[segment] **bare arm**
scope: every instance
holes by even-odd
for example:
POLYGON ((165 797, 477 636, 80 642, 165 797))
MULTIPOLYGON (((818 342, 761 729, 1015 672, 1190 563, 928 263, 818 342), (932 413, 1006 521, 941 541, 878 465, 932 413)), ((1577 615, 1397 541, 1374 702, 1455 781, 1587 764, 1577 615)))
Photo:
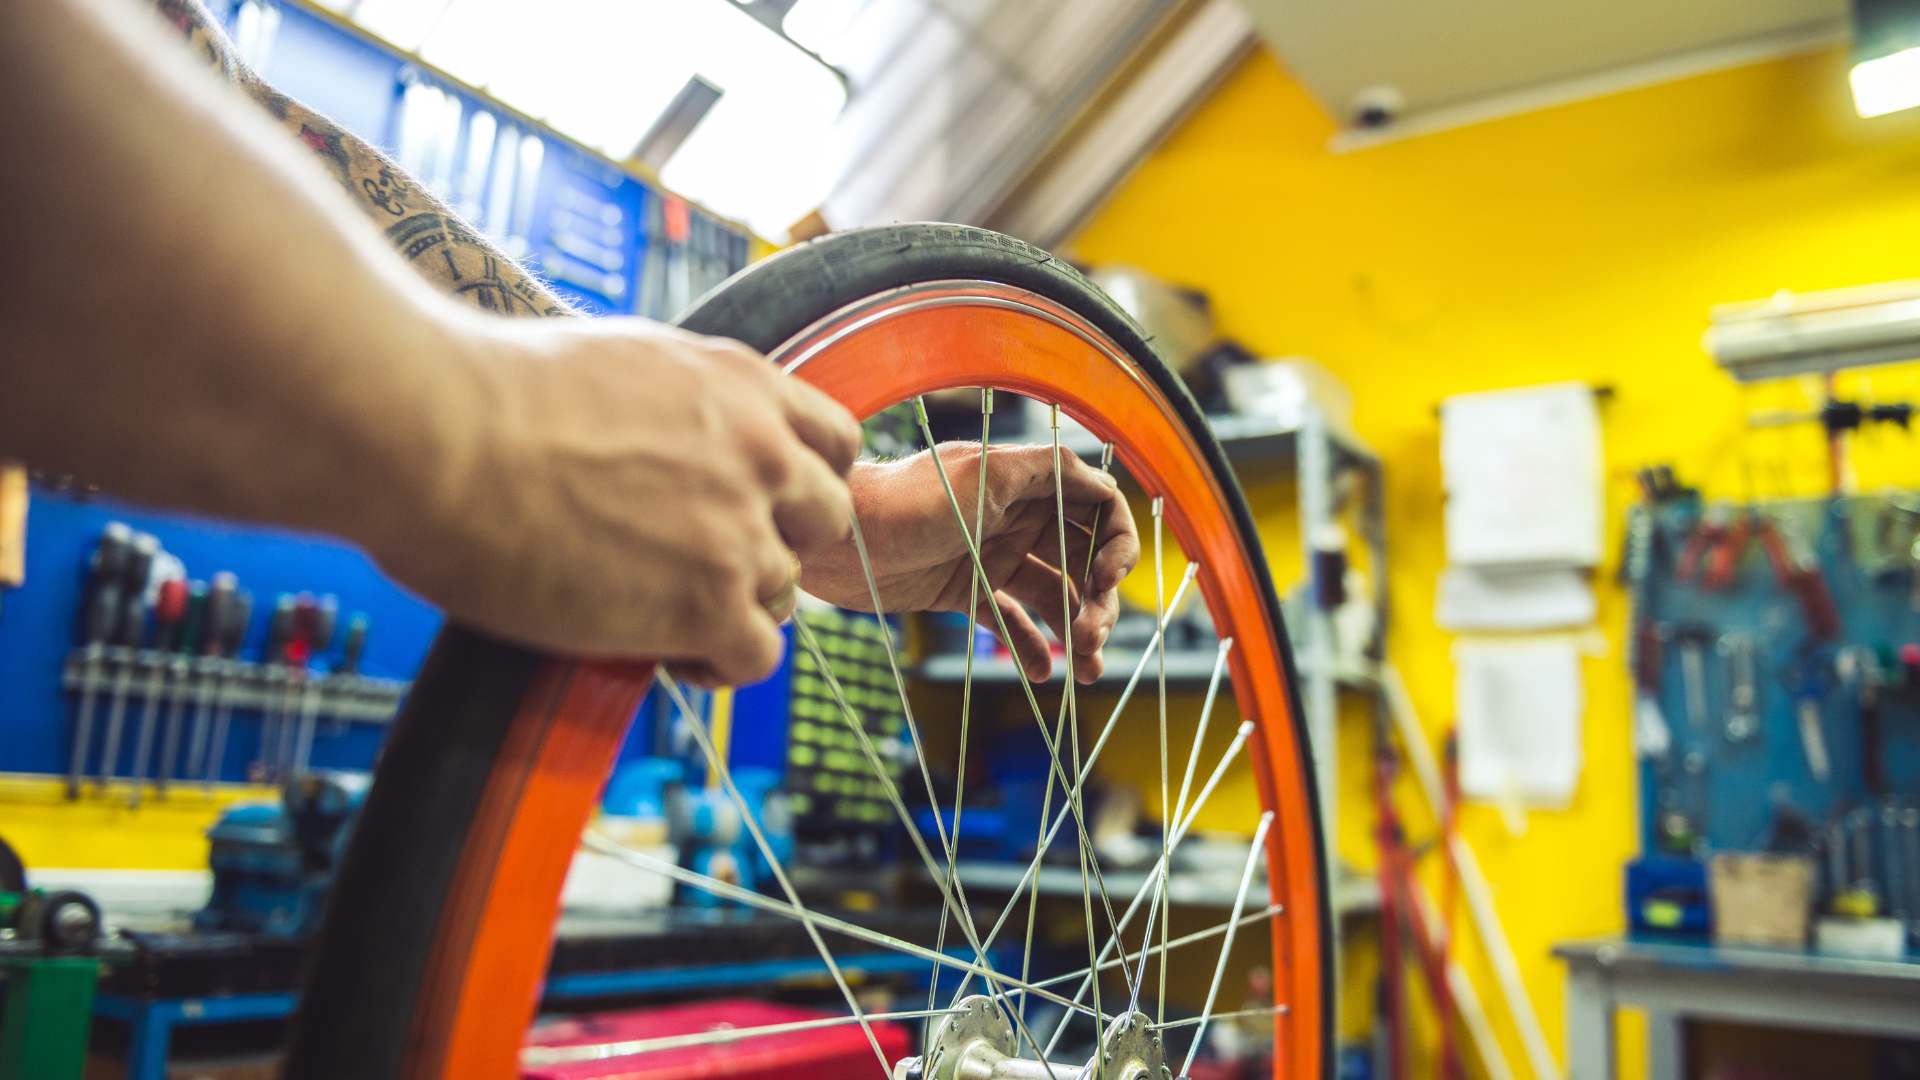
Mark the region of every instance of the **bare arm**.
POLYGON ((518 316, 575 314, 569 306, 378 150, 329 119, 275 89, 239 59, 236 50, 200 0, 155 0, 159 15, 183 35, 194 53, 261 105, 290 134, 304 144, 417 272, 442 292, 490 312, 518 316))
POLYGON ((168 43, 150 15, 119 0, 39 0, 0 6, 0 246, 10 260, 0 284, 0 455, 87 476, 109 491, 147 503, 325 531, 358 541, 401 580, 460 619, 529 643, 574 652, 679 658, 729 682, 756 679, 778 662, 782 638, 762 604, 790 581, 789 548, 810 548, 843 536, 850 502, 841 478, 858 444, 846 411, 741 346, 629 319, 507 321, 449 302, 403 262, 299 146, 168 43))

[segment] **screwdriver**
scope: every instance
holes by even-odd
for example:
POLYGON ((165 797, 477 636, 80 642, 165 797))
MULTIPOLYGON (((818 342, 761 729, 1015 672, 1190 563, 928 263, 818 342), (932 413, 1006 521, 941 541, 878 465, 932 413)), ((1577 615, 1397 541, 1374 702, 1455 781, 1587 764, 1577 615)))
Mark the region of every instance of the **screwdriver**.
MULTIPOLYGON (((302 699, 299 727, 293 760, 293 774, 302 777, 307 772, 320 707, 320 684, 314 680, 306 679, 302 699)), ((304 641, 311 656, 328 652, 337 625, 339 606, 337 597, 329 594, 322 596, 312 611, 307 627, 309 632, 304 641)))
POLYGON ((214 723, 211 749, 204 776, 208 785, 220 778, 223 769, 229 733, 232 707, 231 694, 232 674, 239 665, 237 657, 249 629, 254 602, 253 595, 246 590, 237 590, 221 619, 212 655, 220 672, 220 685, 216 694, 217 711, 214 723))
POLYGON ((104 652, 115 630, 120 607, 120 585, 132 540, 132 531, 126 524, 117 521, 108 523, 89 561, 89 572, 81 610, 80 629, 84 658, 80 697, 75 719, 72 751, 67 777, 67 798, 78 799, 81 779, 84 774, 95 720, 94 714, 104 652))
POLYGON ((191 714, 191 731, 185 776, 199 777, 204 769, 212 698, 219 669, 220 640, 237 593, 237 577, 230 572, 222 571, 212 577, 198 618, 194 644, 198 655, 194 661, 197 690, 191 714))
POLYGON ((115 677, 100 768, 97 774, 97 788, 102 791, 117 769, 127 699, 132 689, 133 668, 137 649, 144 635, 146 612, 145 591, 159 545, 157 538, 140 532, 134 536, 124 563, 120 584, 119 608, 113 642, 119 649, 119 666, 115 677))
POLYGON ((154 610, 154 651, 151 657, 151 669, 143 696, 144 700, 131 777, 132 785, 128 805, 134 807, 139 805, 160 719, 164 686, 168 671, 167 655, 175 646, 179 630, 185 618, 188 604, 188 587, 182 578, 169 578, 160 584, 154 610))
POLYGON ((341 663, 335 670, 335 675, 348 676, 357 676, 369 628, 369 617, 363 612, 356 612, 349 621, 343 644, 343 655, 341 663))
POLYGON ((290 679, 287 663, 295 629, 298 600, 292 593, 282 593, 277 598, 269 623, 267 644, 261 660, 267 666, 260 743, 256 760, 250 772, 254 782, 267 782, 277 773, 279 734, 284 693, 290 679))
POLYGON ((164 798, 168 783, 176 771, 184 721, 181 712, 187 695, 192 667, 190 660, 195 651, 195 645, 201 631, 209 595, 208 584, 202 581, 192 581, 187 584, 186 610, 168 651, 173 655, 169 663, 170 678, 162 726, 163 734, 160 761, 156 771, 156 793, 164 798))

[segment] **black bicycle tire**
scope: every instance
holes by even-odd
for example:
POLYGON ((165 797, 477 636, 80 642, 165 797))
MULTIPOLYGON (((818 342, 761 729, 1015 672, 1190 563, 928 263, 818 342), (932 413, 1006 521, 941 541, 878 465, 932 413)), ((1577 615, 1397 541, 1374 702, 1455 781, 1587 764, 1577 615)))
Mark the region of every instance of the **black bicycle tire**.
MULTIPOLYGON (((284 1080, 396 1080, 404 1074, 417 997, 475 808, 541 657, 536 652, 451 624, 438 637, 388 740, 348 851, 338 870, 303 981, 302 1002, 291 1030, 284 1080)), ((1252 517, 1234 474, 1191 394, 1131 318, 1072 266, 1016 239, 974 228, 940 224, 911 224, 847 231, 791 248, 736 274, 701 298, 677 323, 688 330, 733 338, 766 353, 841 306, 906 284, 947 279, 987 280, 1025 288, 1067 306, 1106 333, 1143 369, 1174 407, 1220 483, 1243 541, 1252 552, 1261 550, 1252 517)), ((1300 761, 1311 761, 1292 656, 1276 590, 1265 562, 1255 559, 1254 571, 1277 634, 1300 761)), ((1308 790, 1317 873, 1323 1001, 1332 1001, 1332 963, 1326 868, 1312 769, 1301 773, 1308 790)), ((1332 1009, 1322 1008, 1322 1072, 1332 1075, 1332 1009)))

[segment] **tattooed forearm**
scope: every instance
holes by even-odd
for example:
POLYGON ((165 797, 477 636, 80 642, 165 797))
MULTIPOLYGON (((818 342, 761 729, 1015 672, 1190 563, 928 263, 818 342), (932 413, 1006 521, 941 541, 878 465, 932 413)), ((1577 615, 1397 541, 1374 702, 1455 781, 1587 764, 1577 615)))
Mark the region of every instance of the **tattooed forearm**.
POLYGON ((575 314, 570 307, 372 146, 266 83, 239 59, 232 45, 199 0, 155 0, 161 14, 209 64, 253 98, 314 153, 355 202, 380 227, 417 272, 448 294, 488 311, 515 316, 558 316, 575 314))

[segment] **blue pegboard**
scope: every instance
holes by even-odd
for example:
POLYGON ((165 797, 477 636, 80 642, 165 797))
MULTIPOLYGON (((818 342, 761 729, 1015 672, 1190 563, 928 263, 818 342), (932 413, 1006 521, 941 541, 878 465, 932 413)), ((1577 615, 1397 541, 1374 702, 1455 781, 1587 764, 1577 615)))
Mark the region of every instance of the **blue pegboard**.
POLYGON ((1859 684, 1842 681, 1835 661, 1841 649, 1863 645, 1873 650, 1889 685, 1880 694, 1881 761, 1886 786, 1882 796, 1910 806, 1920 797, 1920 688, 1902 686, 1901 646, 1920 641, 1911 547, 1920 518, 1920 493, 1770 502, 1753 509, 1775 522, 1789 549, 1812 549, 1834 602, 1841 630, 1831 641, 1815 636, 1800 602, 1776 580, 1774 567, 1757 539, 1746 545, 1725 588, 1707 589, 1703 569, 1682 581, 1688 540, 1703 519, 1736 523, 1748 507, 1679 501, 1633 511, 1637 521, 1650 514, 1655 525, 1649 570, 1638 592, 1635 622, 1654 626, 1660 649, 1657 696, 1674 742, 1670 755, 1642 762, 1642 836, 1647 851, 1661 850, 1657 832, 1665 791, 1698 820, 1699 850, 1758 850, 1765 845, 1776 805, 1790 806, 1822 826, 1836 812, 1876 803, 1865 784, 1859 684), (1722 646, 1743 634, 1753 643, 1758 725, 1751 736, 1736 739, 1728 732, 1732 657, 1722 646), (1697 726, 1690 715, 1681 643, 1692 627, 1704 638, 1705 723, 1697 726), (1804 747, 1798 720, 1798 698, 1815 699, 1831 771, 1825 782, 1815 777, 1804 747), (1688 771, 1689 756, 1705 769, 1688 771))
MULTIPOLYGON (((434 608, 390 581, 362 551, 336 539, 137 508, 108 498, 84 501, 35 489, 29 510, 25 586, 0 597, 0 772, 64 773, 74 701, 59 689, 63 661, 77 641, 76 621, 87 561, 107 522, 118 520, 157 537, 165 549, 182 560, 190 577, 204 579, 221 570, 232 571, 255 596, 255 613, 241 655, 252 659, 262 650, 272 599, 281 592, 333 593, 341 599, 342 621, 353 612, 365 612, 372 621, 361 670, 372 676, 411 679, 443 620, 434 608)), ((316 741, 313 762, 318 767, 368 767, 383 735, 384 725, 353 724, 342 734, 316 741)), ((238 713, 222 776, 241 781, 259 739, 258 715, 238 713)), ((123 749, 120 775, 127 775, 132 751, 131 738, 123 749)))

